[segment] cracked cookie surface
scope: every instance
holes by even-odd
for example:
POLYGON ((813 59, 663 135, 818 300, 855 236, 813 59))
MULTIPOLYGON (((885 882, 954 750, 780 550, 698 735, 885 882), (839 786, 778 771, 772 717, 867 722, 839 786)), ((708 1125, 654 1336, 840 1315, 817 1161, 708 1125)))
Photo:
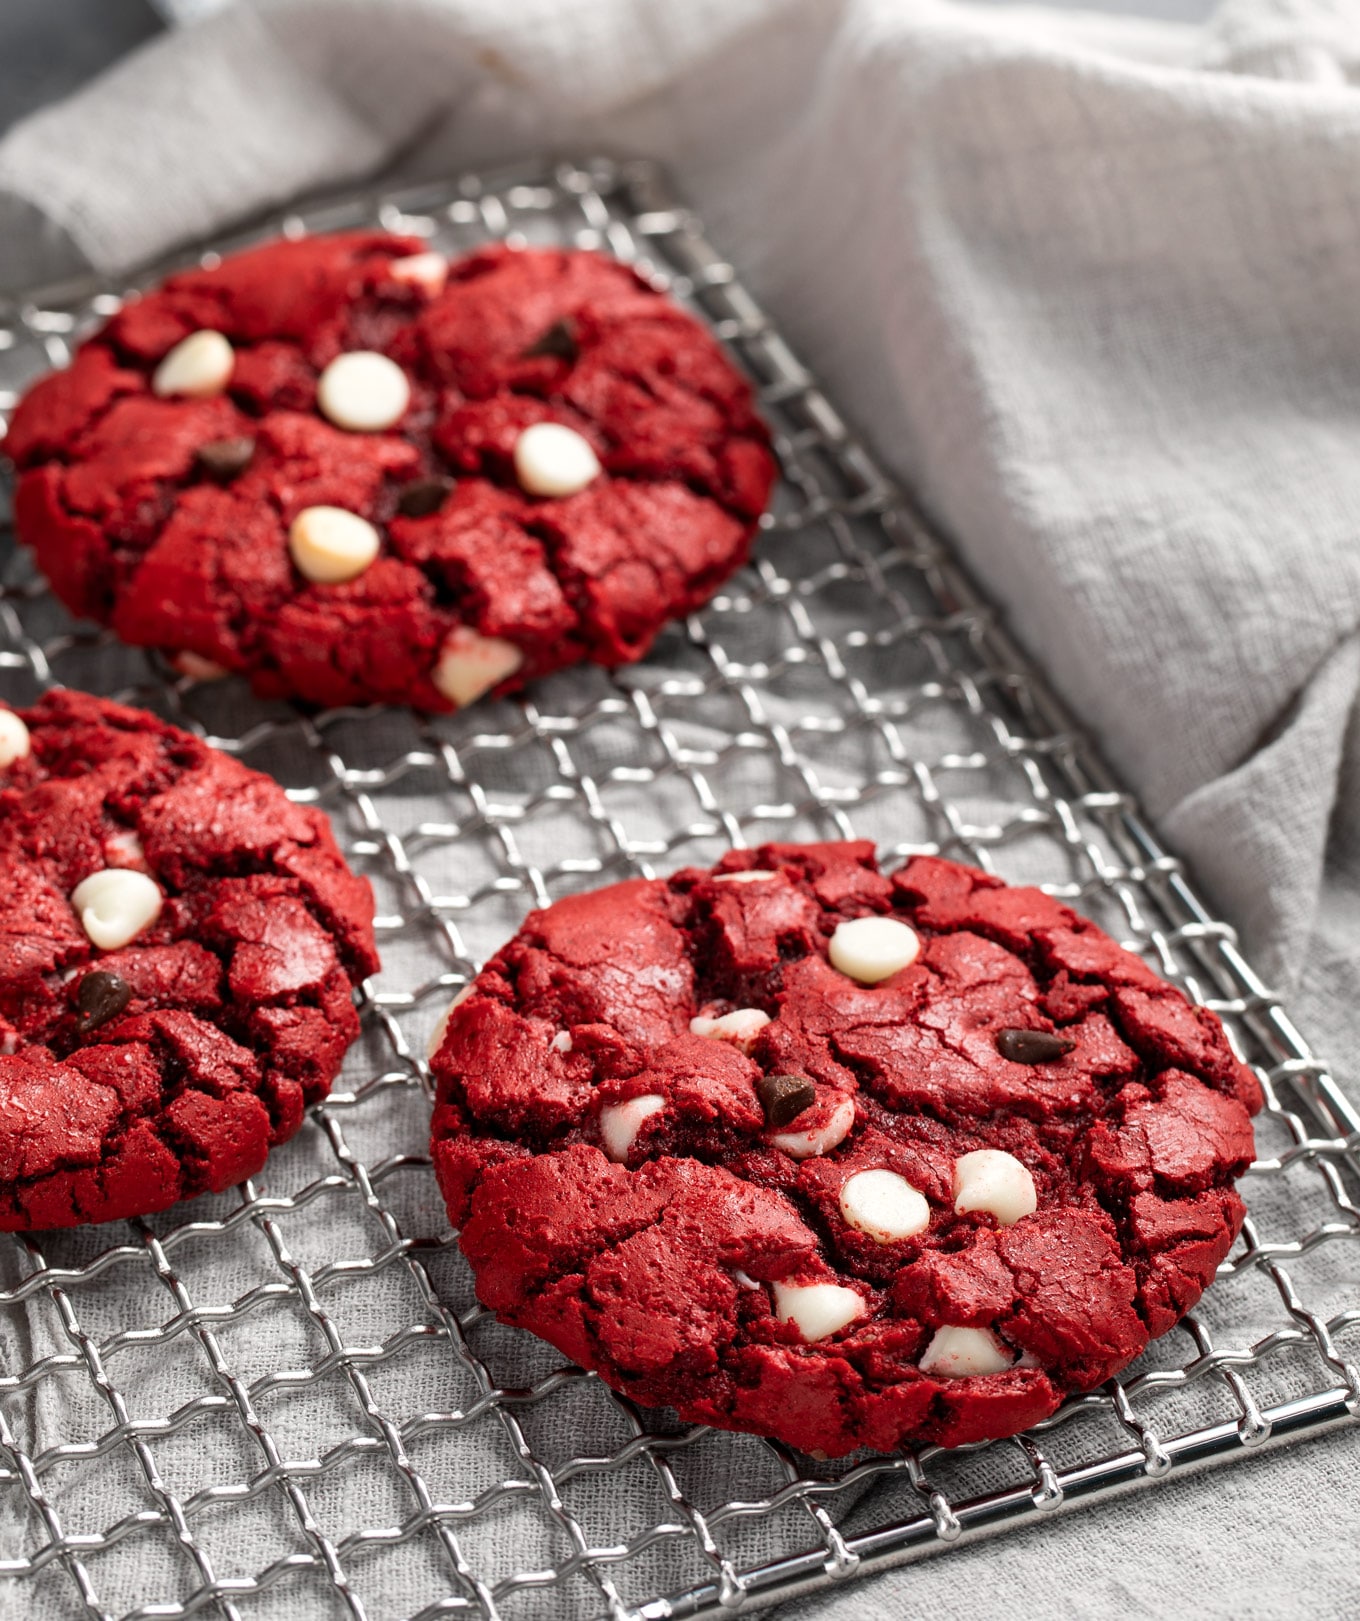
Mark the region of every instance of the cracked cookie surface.
POLYGON ((775 475, 766 432, 752 411, 749 387, 701 324, 619 262, 594 253, 490 248, 446 266, 415 239, 368 231, 273 243, 179 275, 126 306, 78 350, 72 366, 35 384, 16 410, 5 447, 19 469, 15 524, 71 611, 110 624, 123 640, 247 675, 259 693, 331 705, 386 700, 440 712, 582 660, 613 666, 641 658, 664 623, 698 608, 744 560, 775 475), (338 508, 372 526, 367 563, 350 576, 325 575, 289 546, 300 513, 338 508), (523 480, 544 481, 543 453, 516 464, 522 437, 553 423, 597 475, 561 494, 560 444, 546 456, 547 495, 530 494, 523 480))
POLYGON ((1232 1185, 1251 1160, 1259 1084, 1231 1052, 1220 1023, 1061 902, 943 860, 917 857, 889 878, 879 874, 868 842, 735 851, 710 872, 693 869, 568 898, 532 915, 453 1009, 432 1065, 438 1089, 432 1136, 435 1170, 483 1302, 643 1404, 672 1406, 686 1419, 761 1433, 831 1455, 922 1440, 953 1445, 1018 1432, 1118 1371, 1195 1303, 1237 1235, 1245 1210, 1232 1185))
MULTIPOLYGON (((324 1097, 359 1026, 351 991, 376 966, 370 886, 348 870, 322 812, 293 804, 273 781, 147 713, 62 689, 25 711, 0 710, 9 747, 0 756, 0 858, 9 903, 0 919, 0 1229, 41 1229, 148 1214, 199 1192, 220 1191, 259 1171, 270 1148, 295 1134, 307 1104, 324 1097), (158 896, 157 914, 112 950, 96 947, 77 889, 95 872, 158 896)), ((101 922, 125 936, 137 921, 109 913, 101 922)))

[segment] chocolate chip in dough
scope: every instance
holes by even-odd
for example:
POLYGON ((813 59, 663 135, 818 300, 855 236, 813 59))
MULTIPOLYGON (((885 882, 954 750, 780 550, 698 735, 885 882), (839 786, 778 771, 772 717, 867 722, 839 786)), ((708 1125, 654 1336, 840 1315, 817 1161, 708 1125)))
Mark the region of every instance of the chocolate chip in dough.
POLYGON ((548 357, 560 359, 572 365, 579 358, 580 350, 572 325, 565 319, 559 319, 552 324, 537 340, 522 352, 522 358, 533 358, 548 357))
POLYGON ((412 482, 403 487, 398 496, 397 511, 402 516, 416 518, 432 515, 439 510, 453 487, 453 480, 445 477, 431 477, 412 482))
POLYGON ((111 971, 97 970, 85 975, 77 989, 76 1004, 78 1015, 78 1028, 81 1033, 89 1033, 122 1013, 132 1000, 132 988, 123 977, 111 971))
POLYGON ((813 1081, 801 1076, 783 1074, 761 1077, 755 1084, 757 1095, 764 1111, 767 1125, 772 1128, 781 1128, 789 1124, 801 1114, 815 1101, 816 1089, 813 1081))
POLYGON ((1010 1028, 999 1031, 996 1037, 996 1048, 1000 1055, 1010 1061, 1026 1064, 1038 1064, 1056 1061, 1072 1051, 1076 1044, 1073 1040, 1053 1033, 1035 1030, 1010 1028))
POLYGON ((214 478, 226 481, 233 479, 245 470, 252 459, 255 447, 255 439, 243 436, 211 441, 199 446, 196 453, 198 464, 214 478))

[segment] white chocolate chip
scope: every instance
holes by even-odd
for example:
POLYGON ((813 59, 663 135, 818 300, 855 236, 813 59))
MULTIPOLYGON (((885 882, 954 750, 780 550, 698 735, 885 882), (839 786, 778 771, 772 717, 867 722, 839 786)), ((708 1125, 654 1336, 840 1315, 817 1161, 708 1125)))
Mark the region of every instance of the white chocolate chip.
POLYGON ((538 423, 527 428, 519 435, 514 448, 514 467, 521 487, 530 494, 552 497, 569 496, 587 487, 601 473, 601 466, 593 448, 580 434, 565 425, 553 423, 538 423))
POLYGON ((936 1331, 920 1360, 919 1367, 922 1372, 943 1378, 957 1378, 994 1374, 1011 1369, 1015 1360, 1014 1355, 990 1330, 961 1326, 944 1326, 936 1331))
POLYGON ((231 674, 227 668, 216 662, 189 650, 183 650, 170 657, 170 663, 181 675, 196 682, 208 682, 222 679, 231 674))
POLYGON ((748 1054, 760 1031, 771 1022, 769 1016, 757 1008, 740 1008, 716 1018, 697 1016, 690 1020, 690 1033, 706 1038, 728 1042, 748 1054))
POLYGON ((468 983, 456 994, 434 1028, 427 1047, 427 1057, 432 1059, 443 1043, 453 1013, 471 994, 474 988, 474 983, 468 983))
POLYGON ((891 1243, 922 1233, 930 1223, 930 1208, 924 1196, 898 1173, 885 1169, 870 1169, 851 1176, 842 1187, 839 1199, 840 1211, 846 1222, 880 1243, 891 1243))
POLYGON ((433 295, 441 291, 446 282, 449 268, 447 259, 441 254, 432 251, 412 255, 395 260, 390 267, 390 274, 396 281, 418 285, 433 295))
POLYGON ((289 548, 293 561, 301 574, 314 583, 337 584, 356 578, 371 566, 380 549, 380 537, 375 527, 357 514, 338 507, 321 505, 303 509, 293 520, 289 533, 289 548))
POLYGON ((625 1161, 644 1121, 664 1108, 664 1100, 660 1095, 648 1094, 616 1104, 607 1105, 600 1111, 599 1124, 602 1141, 608 1158, 619 1164, 625 1161))
POLYGON ((572 1052, 573 1048, 572 1036, 568 1030, 561 1030, 555 1034, 550 1044, 552 1050, 564 1054, 572 1052))
POLYGON ((23 720, 11 710, 0 709, 0 770, 29 755, 31 748, 30 732, 23 720))
POLYGON ((1037 1196, 1032 1174, 1020 1160, 1005 1151, 985 1149, 964 1154, 955 1162, 953 1182, 955 1212, 983 1211, 991 1213, 1002 1226, 1011 1226, 1037 1209, 1037 1196))
POLYGON ((774 871, 762 869, 749 869, 747 870, 713 875, 713 882, 746 883, 777 877, 774 871))
POLYGON ((410 402, 410 385, 402 368, 384 354, 367 351, 355 351, 340 355, 326 366, 317 383, 317 404, 323 414, 338 427, 357 432, 378 432, 392 427, 405 412, 410 402))
POLYGON ((849 977, 866 984, 877 984, 913 963, 921 952, 920 938, 911 927, 895 918, 871 916, 841 922, 830 940, 829 957, 832 966, 849 977))
POLYGON ((231 343, 220 332, 204 329, 191 334, 173 347, 158 364, 152 378, 152 393, 161 398, 177 396, 205 398, 220 394, 226 389, 233 371, 235 358, 231 343))
POLYGON ((784 1284, 776 1282, 773 1286, 775 1313, 780 1321, 793 1322, 806 1341, 813 1342, 823 1339, 843 1328, 867 1312, 866 1302, 857 1292, 844 1286, 826 1283, 803 1285, 784 1284))
POLYGON ((485 636, 465 626, 457 626, 445 639, 430 680, 436 689, 459 708, 466 707, 493 687, 516 673, 523 664, 523 654, 516 645, 497 637, 485 636))
POLYGON ((161 911, 163 899, 160 889, 148 875, 127 868, 105 868, 86 877, 72 893, 71 902, 89 939, 101 950, 114 950, 123 947, 155 922, 161 911))
POLYGON ((104 842, 105 855, 111 867, 126 868, 144 868, 146 864, 144 849, 137 833, 129 828, 109 836, 104 842))
POLYGON ((827 1117, 819 1123, 804 1130, 779 1133, 769 1138, 772 1146, 798 1160, 828 1153, 846 1137, 852 1128, 855 1120, 855 1106, 852 1098, 842 1097, 837 1102, 827 1117))

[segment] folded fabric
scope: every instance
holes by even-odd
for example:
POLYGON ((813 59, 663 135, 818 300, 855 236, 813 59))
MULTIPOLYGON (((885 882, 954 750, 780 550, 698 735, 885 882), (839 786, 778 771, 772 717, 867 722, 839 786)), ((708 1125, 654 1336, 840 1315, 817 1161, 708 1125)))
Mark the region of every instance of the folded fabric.
MULTIPOLYGON (((0 145, 0 193, 26 234, 0 230, 8 277, 75 257, 115 270, 299 193, 389 168, 429 175, 553 149, 657 156, 845 409, 956 543, 1084 725, 1242 935, 1251 958, 1293 993, 1306 1034, 1347 1065, 1360 1044, 1360 231, 1354 178, 1360 163, 1360 8, 1346 0, 1238 0, 1203 30, 1019 10, 983 12, 925 0, 387 0, 254 0, 152 44, 69 102, 24 121, 0 145)), ((923 1571, 932 1614, 986 1615, 987 1566, 966 1554, 955 1578, 923 1571)), ((1099 1614, 1099 1606, 1043 1609, 1042 1567, 1032 1560, 1009 1608, 1019 1613, 1099 1614)), ((1234 1589, 1237 1614, 1273 1614, 1269 1591, 1234 1589)), ((1069 1560, 1090 1519, 1062 1529, 1069 1560)), ((835 1614, 868 1613, 848 1595, 835 1614)))

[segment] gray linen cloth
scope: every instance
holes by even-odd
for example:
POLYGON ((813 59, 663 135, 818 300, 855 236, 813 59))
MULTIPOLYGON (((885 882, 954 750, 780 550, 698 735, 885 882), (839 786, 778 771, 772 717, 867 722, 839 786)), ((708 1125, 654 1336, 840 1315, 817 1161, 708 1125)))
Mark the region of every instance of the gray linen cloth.
MULTIPOLYGON (((1360 9, 1346 0, 1231 0, 1204 29, 1024 9, 985 13, 918 0, 316 0, 255 0, 150 45, 67 103, 29 118, 0 143, 0 191, 11 214, 0 267, 10 278, 75 257, 115 269, 302 191, 399 166, 428 175, 547 149, 641 153, 665 161, 720 243, 886 460, 918 490, 1066 698, 1298 1013, 1301 1025, 1351 1083, 1360 1021, 1360 310, 1360 9)), ((1353 1556, 1360 1478, 1352 1435, 979 1547, 798 1609, 822 1617, 1044 1615, 1213 1615, 1360 1614, 1353 1556)))

